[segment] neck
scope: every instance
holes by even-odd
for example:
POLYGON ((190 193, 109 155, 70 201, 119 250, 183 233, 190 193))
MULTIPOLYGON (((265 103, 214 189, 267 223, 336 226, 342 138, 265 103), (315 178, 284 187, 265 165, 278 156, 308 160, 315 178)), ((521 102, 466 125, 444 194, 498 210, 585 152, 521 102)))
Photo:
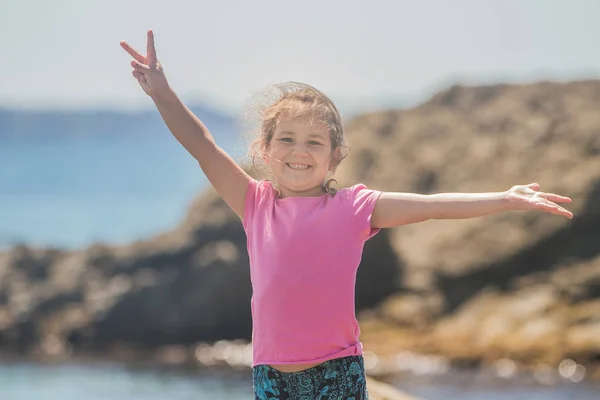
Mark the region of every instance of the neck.
POLYGON ((294 191, 284 187, 279 187, 280 194, 280 198, 293 197, 317 197, 327 193, 323 186, 322 185, 308 190, 302 191, 294 191))

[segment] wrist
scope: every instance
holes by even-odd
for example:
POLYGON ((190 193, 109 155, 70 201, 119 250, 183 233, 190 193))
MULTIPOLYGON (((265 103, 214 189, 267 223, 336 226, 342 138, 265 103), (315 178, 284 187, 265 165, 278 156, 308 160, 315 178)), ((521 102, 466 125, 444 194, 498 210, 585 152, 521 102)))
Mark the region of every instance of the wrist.
POLYGON ((514 201, 512 200, 515 200, 511 197, 511 193, 510 189, 505 191, 501 192, 502 198, 501 202, 502 206, 502 209, 506 211, 512 211, 519 210, 522 208, 519 208, 519 204, 514 201))
POLYGON ((150 96, 153 101, 157 106, 160 105, 172 104, 178 100, 177 96, 170 86, 167 86, 166 88, 159 91, 153 92, 151 96, 150 96))

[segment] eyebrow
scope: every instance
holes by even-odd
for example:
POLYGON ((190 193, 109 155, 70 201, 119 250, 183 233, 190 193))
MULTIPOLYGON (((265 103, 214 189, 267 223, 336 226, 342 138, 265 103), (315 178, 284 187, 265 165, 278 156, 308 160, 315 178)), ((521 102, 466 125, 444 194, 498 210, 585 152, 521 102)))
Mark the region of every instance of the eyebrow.
MULTIPOLYGON (((323 139, 326 139, 324 135, 317 133, 313 133, 309 134, 309 137, 315 137, 323 139)), ((295 135, 295 132, 291 131, 282 131, 278 133, 281 135, 286 135, 284 134, 291 135, 295 135)))

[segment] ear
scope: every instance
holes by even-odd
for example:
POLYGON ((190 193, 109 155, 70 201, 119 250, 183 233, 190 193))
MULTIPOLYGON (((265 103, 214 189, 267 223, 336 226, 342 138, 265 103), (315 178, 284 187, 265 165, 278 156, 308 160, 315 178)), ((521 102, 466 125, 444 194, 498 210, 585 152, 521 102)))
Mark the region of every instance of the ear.
POLYGON ((263 148, 262 151, 262 159, 265 163, 265 164, 269 165, 270 164, 270 160, 268 148, 263 148))
POLYGON ((333 173, 339 164, 341 159, 341 150, 339 146, 333 150, 331 160, 329 166, 329 171, 333 173))

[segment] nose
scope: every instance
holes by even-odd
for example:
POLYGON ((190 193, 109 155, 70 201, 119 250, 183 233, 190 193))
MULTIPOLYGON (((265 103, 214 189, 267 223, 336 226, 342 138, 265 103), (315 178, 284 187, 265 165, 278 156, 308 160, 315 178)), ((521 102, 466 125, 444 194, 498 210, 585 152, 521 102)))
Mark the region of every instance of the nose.
POLYGON ((305 156, 308 154, 307 151, 307 146, 303 143, 296 143, 293 148, 293 153, 294 155, 305 156))

